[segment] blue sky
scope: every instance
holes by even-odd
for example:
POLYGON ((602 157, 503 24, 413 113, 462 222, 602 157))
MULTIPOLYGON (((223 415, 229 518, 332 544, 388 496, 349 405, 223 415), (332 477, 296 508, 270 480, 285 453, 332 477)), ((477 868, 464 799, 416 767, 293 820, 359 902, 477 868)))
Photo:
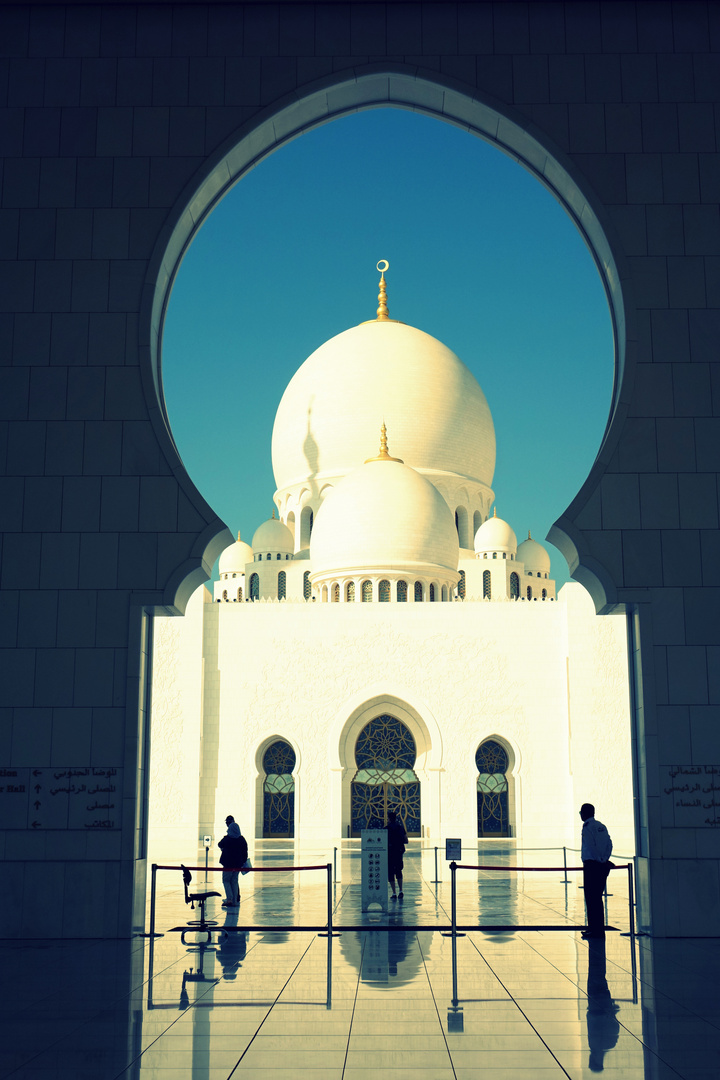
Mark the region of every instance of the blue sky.
MULTIPOLYGON (((441 121, 395 108, 358 113, 308 132, 269 156, 233 188, 202 226, 182 264, 173 287, 163 333, 163 383, 173 435, 191 479, 228 526, 250 543, 255 528, 272 513, 273 479, 269 449, 275 412, 287 382, 306 357, 328 338, 375 315, 379 259, 387 259, 390 315, 436 336, 460 356, 482 385, 494 417, 498 455, 493 485, 498 516, 506 518, 522 541, 529 530, 540 541, 583 483, 599 448, 610 408, 613 376, 612 329, 604 289, 591 256, 568 214, 531 174, 495 147, 441 121)), ((567 566, 560 552, 548 545, 557 582, 568 580, 567 566)))

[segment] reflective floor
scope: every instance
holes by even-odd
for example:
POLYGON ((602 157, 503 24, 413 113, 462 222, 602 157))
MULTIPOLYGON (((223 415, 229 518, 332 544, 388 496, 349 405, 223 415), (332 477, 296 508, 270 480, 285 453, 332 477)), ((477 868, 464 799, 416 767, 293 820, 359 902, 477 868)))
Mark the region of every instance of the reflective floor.
MULTIPOLYGON (((271 929, 276 926, 324 924, 328 909, 325 871, 290 874, 257 873, 242 879, 240 909, 222 910, 219 898, 209 901, 208 916, 228 933, 214 932, 211 945, 182 944, 178 928, 198 914, 185 908, 179 871, 158 873, 156 939, 108 942, 0 941, 4 991, 0 1048, 0 1077, 51 1080, 225 1080, 229 1078, 336 1080, 385 1075, 394 1080, 465 1080, 486 1074, 495 1080, 581 1078, 603 1071, 616 1080, 720 1078, 720 1002, 716 993, 720 963, 720 939, 657 941, 627 938, 627 875, 617 871, 610 879, 607 941, 588 943, 572 928, 583 924, 582 892, 576 874, 564 885, 561 874, 458 872, 458 924, 545 928, 474 930, 454 939, 440 933, 450 920, 450 882, 436 883, 432 854, 407 856, 404 895, 387 914, 361 913, 359 860, 344 852, 330 893, 339 935, 329 940, 315 931, 271 929)), ((257 866, 283 865, 293 853, 267 847, 253 853, 257 866)), ((558 860, 536 855, 533 863, 553 866, 558 860)), ((207 888, 222 887, 211 873, 207 888)), ((202 871, 192 885, 204 888, 202 871)))

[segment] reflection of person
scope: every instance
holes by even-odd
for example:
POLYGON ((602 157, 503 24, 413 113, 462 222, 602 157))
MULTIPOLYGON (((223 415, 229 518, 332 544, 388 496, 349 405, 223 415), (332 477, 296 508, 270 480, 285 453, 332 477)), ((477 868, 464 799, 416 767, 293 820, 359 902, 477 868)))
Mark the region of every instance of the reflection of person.
POLYGON ((583 823, 581 847, 581 856, 583 864, 583 886, 586 910, 587 928, 582 933, 583 938, 605 938, 605 923, 603 905, 603 893, 606 881, 612 865, 609 861, 612 850, 612 842, 605 826, 594 817, 595 811, 593 804, 584 803, 579 812, 583 823))
MULTIPOLYGON (((221 939, 217 953, 222 968, 224 980, 236 979, 237 971, 246 955, 248 935, 246 931, 234 931, 227 934, 221 939)), ((237 919, 237 913, 232 913, 228 918, 237 919)))
POLYGON ((393 811, 389 811, 386 829, 388 834, 388 879, 392 892, 391 900, 403 899, 403 878, 402 874, 403 866, 403 856, 408 837, 402 823, 397 820, 397 814, 393 811), (398 892, 396 896, 396 889, 395 880, 397 880, 398 892))
POLYGON ((587 1026, 589 1050, 589 1067, 591 1071, 598 1072, 604 1069, 604 1054, 616 1046, 618 1039, 620 1026, 616 1014, 619 1008, 612 999, 607 983, 605 947, 603 942, 593 942, 589 949, 589 959, 587 989, 588 1000, 587 1013, 587 1026))
POLYGON ((226 896, 223 907, 233 907, 239 905, 238 870, 246 862, 248 855, 247 843, 232 815, 226 817, 227 832, 226 836, 222 837, 218 844, 221 849, 220 864, 224 867, 229 867, 235 869, 223 870, 222 878, 226 896))

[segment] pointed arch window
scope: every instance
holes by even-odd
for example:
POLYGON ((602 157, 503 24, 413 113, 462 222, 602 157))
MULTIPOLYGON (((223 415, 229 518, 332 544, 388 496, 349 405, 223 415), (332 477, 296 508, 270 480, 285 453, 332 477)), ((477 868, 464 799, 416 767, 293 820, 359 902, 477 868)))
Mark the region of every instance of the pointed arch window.
POLYGON ((228 600, 228 594, 227 590, 223 590, 222 597, 223 600, 226 601, 228 600))
POLYGON ((411 732, 399 719, 384 713, 370 721, 363 729, 357 739, 355 754, 357 769, 351 788, 351 834, 358 837, 362 829, 385 827, 388 810, 394 810, 410 836, 419 836, 421 831, 420 808, 420 784, 414 770, 417 750, 411 732))
POLYGON ((335 582, 332 586, 332 602, 336 603, 340 601, 340 588, 339 583, 335 582))
POLYGON ((421 581, 416 581, 414 585, 414 602, 423 602, 423 589, 421 581))
POLYGON ((513 571, 510 576, 510 593, 511 599, 518 600, 520 593, 520 588, 519 575, 513 571))
POLYGON ((263 783, 263 837, 294 837, 294 781, 293 772, 296 762, 295 752, 285 740, 278 739, 269 746, 263 757, 263 769, 265 776, 263 783))
POLYGON ((503 837, 509 835, 508 804, 508 786, 507 773, 509 765, 508 754, 497 740, 485 740, 477 749, 475 759, 478 772, 477 783, 477 817, 478 837, 487 836, 503 837))
POLYGON ((466 596, 466 580, 465 571, 461 570, 459 571, 460 577, 457 588, 458 596, 459 598, 464 600, 466 596))
POLYGON ((256 573, 252 573, 250 580, 250 596, 251 600, 259 600, 259 575, 256 573))
POLYGON ((527 588, 526 596, 527 594, 527 600, 532 600, 533 596, 532 595, 532 589, 529 585, 527 588))
POLYGON ((362 602, 367 603, 372 602, 373 598, 372 591, 372 581, 366 580, 362 582, 361 590, 362 602))
POLYGON ((398 580, 396 589, 397 603, 403 603, 407 602, 408 590, 407 582, 403 580, 398 580))
POLYGON ((242 602, 243 598, 243 590, 240 586, 237 590, 237 600, 242 602))
POLYGON ((283 570, 278 573, 278 598, 282 599, 286 598, 286 572, 283 570))
POLYGON ((429 587, 429 602, 435 602, 436 598, 436 587, 432 582, 429 587))
POLYGON ((448 598, 448 593, 447 586, 443 584, 441 594, 441 601, 446 602, 448 598))
POLYGON ((378 598, 379 602, 384 603, 390 602, 391 597, 390 594, 390 583, 388 579, 384 579, 379 582, 378 591, 378 598))
POLYGON ((346 587, 346 602, 355 602, 355 581, 349 581, 346 587))
POLYGON ((305 600, 311 599, 311 595, 310 572, 306 570, 303 575, 303 596, 305 600))
POLYGON ((491 574, 490 570, 483 571, 483 598, 488 599, 492 599, 491 574))
POLYGON ((542 593, 541 596, 542 600, 546 600, 547 598, 547 591, 546 589, 542 589, 542 593))

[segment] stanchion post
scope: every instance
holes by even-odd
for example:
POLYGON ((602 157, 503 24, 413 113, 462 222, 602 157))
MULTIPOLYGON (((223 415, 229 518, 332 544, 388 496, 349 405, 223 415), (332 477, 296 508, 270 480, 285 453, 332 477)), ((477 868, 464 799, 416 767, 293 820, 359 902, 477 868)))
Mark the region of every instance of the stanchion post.
POLYGON ((333 931, 332 930, 333 905, 332 888, 332 866, 328 862, 327 867, 327 896, 328 938, 331 939, 333 931))
POLYGON ((151 900, 150 923, 150 936, 151 940, 154 939, 155 933, 155 919, 156 897, 156 886, 157 864, 153 863, 151 867, 151 900))
POLYGON ((564 875, 563 884, 568 884, 570 880, 567 876, 567 865, 566 848, 567 847, 563 846, 563 855, 564 871, 564 875))
POLYGON ((337 847, 335 846, 333 850, 334 851, 333 858, 333 879, 336 884, 338 880, 337 877, 337 847))
POLYGON ((433 882, 435 884, 439 884, 438 871, 438 848, 436 845, 434 849, 435 869, 435 878, 433 882))
POLYGON ((635 931, 634 896, 633 864, 630 861, 627 865, 628 869, 628 883, 629 905, 629 922, 631 943, 634 943, 635 931))
POLYGON ((457 931, 456 906, 456 876, 457 864, 452 860, 450 864, 451 874, 451 931, 453 939, 455 938, 457 931))

